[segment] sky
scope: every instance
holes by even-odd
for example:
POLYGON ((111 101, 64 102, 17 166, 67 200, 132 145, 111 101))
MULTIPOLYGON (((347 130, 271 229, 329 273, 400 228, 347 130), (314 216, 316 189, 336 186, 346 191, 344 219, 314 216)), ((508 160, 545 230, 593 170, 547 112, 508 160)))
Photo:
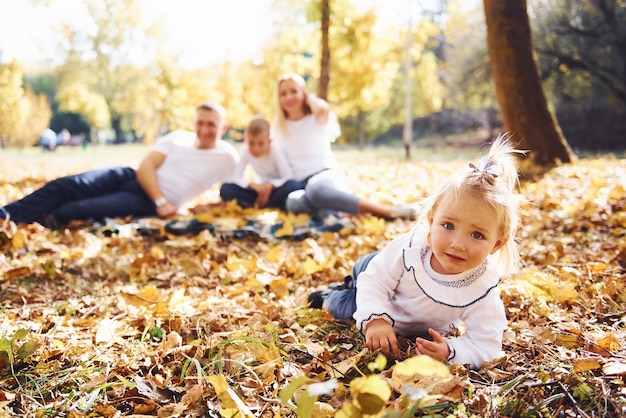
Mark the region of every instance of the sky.
MULTIPOLYGON (((272 0, 144 0, 147 20, 152 20, 161 15, 166 29, 168 51, 180 54, 179 65, 185 68, 200 68, 227 59, 235 61, 249 59, 259 55, 262 45, 271 37, 272 17, 272 0)), ((82 0, 49 0, 50 7, 42 7, 43 0, 0 0, 0 64, 16 59, 34 65, 46 62, 53 57, 55 48, 53 27, 60 21, 88 30, 89 18, 82 0)), ((402 20, 410 0, 355 0, 358 7, 379 7, 379 20, 386 22, 402 20)))

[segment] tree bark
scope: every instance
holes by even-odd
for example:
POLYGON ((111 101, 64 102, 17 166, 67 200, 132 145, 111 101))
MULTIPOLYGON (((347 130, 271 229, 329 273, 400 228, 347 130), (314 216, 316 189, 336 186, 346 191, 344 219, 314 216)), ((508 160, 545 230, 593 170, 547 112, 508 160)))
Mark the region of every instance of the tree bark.
POLYGON ((555 118, 549 109, 542 86, 532 48, 532 42, 526 0, 483 0, 487 27, 487 43, 491 69, 505 130, 519 149, 529 150, 528 157, 522 164, 523 171, 539 174, 560 163, 568 163, 574 161, 575 157, 565 139, 555 118))
POLYGON ((318 97, 327 100, 328 92, 328 88, 330 77, 330 57, 329 38, 330 16, 330 0, 321 0, 321 22, 322 48, 320 68, 320 78, 318 86, 318 97))

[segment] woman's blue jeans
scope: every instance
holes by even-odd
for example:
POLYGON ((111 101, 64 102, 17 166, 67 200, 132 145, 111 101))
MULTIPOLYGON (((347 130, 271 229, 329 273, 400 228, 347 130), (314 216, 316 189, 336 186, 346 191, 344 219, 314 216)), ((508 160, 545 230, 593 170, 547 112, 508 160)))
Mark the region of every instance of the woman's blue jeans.
POLYGON ((28 223, 39 222, 46 226, 53 227, 66 224, 72 220, 84 220, 88 219, 101 220, 107 217, 132 216, 156 216, 156 209, 155 205, 136 180, 135 170, 128 167, 110 167, 59 178, 49 182, 39 189, 19 200, 11 203, 2 208, 10 215, 11 220, 17 223, 28 223))

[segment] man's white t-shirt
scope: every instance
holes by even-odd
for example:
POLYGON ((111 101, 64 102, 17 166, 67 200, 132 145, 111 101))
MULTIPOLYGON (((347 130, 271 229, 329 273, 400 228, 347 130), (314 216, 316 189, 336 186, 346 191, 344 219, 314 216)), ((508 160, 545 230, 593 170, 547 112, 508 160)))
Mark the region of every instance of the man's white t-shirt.
POLYGON ((239 158, 235 148, 221 139, 217 140, 214 148, 208 149, 199 149, 194 146, 197 138, 195 132, 183 131, 178 130, 161 137, 153 146, 151 150, 164 154, 166 157, 162 164, 157 170, 157 177, 159 186, 168 202, 179 208, 212 187, 216 182, 223 181, 231 177, 239 158))

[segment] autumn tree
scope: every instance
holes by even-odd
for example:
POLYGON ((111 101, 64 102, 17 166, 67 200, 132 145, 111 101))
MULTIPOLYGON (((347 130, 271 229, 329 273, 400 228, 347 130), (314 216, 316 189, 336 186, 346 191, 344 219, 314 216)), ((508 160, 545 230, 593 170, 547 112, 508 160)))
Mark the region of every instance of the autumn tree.
POLYGON ((461 0, 453 0, 448 5, 446 21, 444 32, 446 44, 445 53, 445 60, 442 60, 440 68, 444 72, 447 90, 444 99, 444 107, 458 109, 462 111, 476 111, 485 112, 485 124, 489 129, 491 121, 487 114, 497 106, 487 52, 486 29, 483 9, 481 4, 468 5, 461 0))
POLYGON ((8 138, 10 145, 21 148, 35 144, 40 135, 49 125, 51 114, 51 110, 45 94, 36 95, 29 87, 24 87, 23 79, 24 75, 22 66, 16 61, 0 65, 0 136, 8 138))
POLYGON ((94 32, 85 33, 67 24, 62 24, 64 64, 58 68, 59 88, 59 101, 63 109, 84 114, 97 129, 110 124, 115 133, 116 142, 124 142, 123 132, 132 131, 138 127, 132 123, 134 115, 145 111, 140 109, 148 99, 144 96, 152 90, 146 87, 152 75, 146 67, 142 67, 133 61, 139 50, 151 50, 148 46, 151 41, 148 36, 151 32, 142 27, 140 3, 136 0, 110 0, 100 1, 90 0, 84 3, 93 21, 94 32))
POLYGON ((555 119, 548 107, 533 54, 530 27, 525 0, 512 0, 505 2, 494 0, 484 0, 484 6, 486 19, 488 52, 498 100, 505 128, 517 143, 519 148, 530 150, 529 155, 525 162, 526 172, 535 171, 541 172, 560 162, 569 163, 575 158, 563 136, 555 119))
POLYGON ((320 78, 318 88, 318 96, 326 100, 328 96, 328 86, 330 78, 330 57, 331 57, 329 45, 329 32, 331 9, 330 0, 321 0, 321 50, 320 73, 320 78))
POLYGON ((626 105, 626 3, 621 0, 582 0, 570 1, 560 0, 556 1, 534 0, 535 11, 534 26, 541 36, 535 43, 535 47, 543 60, 545 76, 584 73, 606 88, 603 93, 613 96, 626 105))
POLYGON ((441 110, 447 90, 440 75, 442 62, 437 55, 437 51, 440 47, 441 40, 439 39, 441 30, 440 26, 424 13, 415 23, 411 25, 409 30, 393 28, 389 29, 388 37, 394 40, 395 47, 386 54, 389 63, 397 62, 398 70, 391 85, 390 99, 387 105, 388 112, 387 117, 395 124, 403 124, 406 120, 406 101, 407 85, 410 84, 411 102, 411 119, 425 116, 441 110), (399 63, 403 60, 410 60, 410 71, 402 70, 399 63), (410 44, 409 55, 406 57, 406 44, 410 44), (411 78, 410 83, 407 82, 407 77, 411 78))

